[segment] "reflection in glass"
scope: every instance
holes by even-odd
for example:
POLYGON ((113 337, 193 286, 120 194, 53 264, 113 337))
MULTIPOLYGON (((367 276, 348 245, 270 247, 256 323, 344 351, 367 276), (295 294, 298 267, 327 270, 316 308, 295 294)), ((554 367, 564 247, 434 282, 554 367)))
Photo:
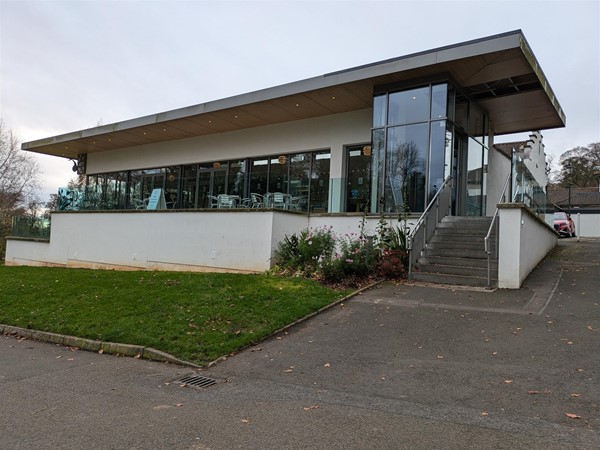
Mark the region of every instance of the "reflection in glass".
POLYGON ((313 212, 328 212, 330 165, 331 154, 328 150, 327 152, 314 153, 310 185, 310 210, 313 212))
POLYGON ((386 109, 387 95, 380 95, 374 97, 373 102, 373 128, 385 126, 386 120, 386 109))
POLYGON ((418 122, 428 120, 430 116, 430 99, 429 86, 418 88, 400 92, 396 92, 389 95, 388 125, 394 125, 418 122))
POLYGON ((432 85, 431 98, 431 119, 438 119, 445 118, 447 113, 447 99, 448 95, 447 90, 447 84, 432 85))
POLYGON ((288 178, 289 162, 287 156, 285 156, 272 158, 271 157, 270 162, 269 181, 268 185, 269 187, 268 192, 272 193, 277 192, 287 193, 288 189, 288 178))
POLYGON ((465 210, 465 214, 469 216, 481 216, 482 210, 483 164, 482 166, 483 150, 483 146, 472 138, 468 138, 468 145, 467 168, 467 188, 465 210))
POLYGON ((385 130, 383 129, 372 130, 372 153, 371 176, 371 189, 370 212, 375 213, 383 210, 384 204, 384 196, 382 195, 384 191, 384 181, 385 145, 385 130))
POLYGON ((308 207, 308 203, 310 186, 310 180, 312 157, 311 153, 302 153, 289 156, 290 164, 290 174, 289 193, 291 197, 291 205, 293 205, 293 210, 307 211, 308 207))
POLYGON ((442 185, 445 178, 446 168, 447 137, 446 121, 439 121, 431 122, 430 137, 429 162, 428 187, 428 202, 432 199, 435 194, 442 185))
POLYGON ((347 149, 347 171, 346 194, 346 206, 345 211, 350 212, 358 212, 365 211, 370 195, 370 185, 369 181, 370 169, 370 163, 371 159, 370 155, 365 155, 363 151, 363 146, 356 146, 347 149))
POLYGON ((410 211, 417 212, 423 211, 425 206, 425 164, 427 152, 428 132, 428 123, 388 128, 386 159, 386 171, 384 197, 385 201, 384 212, 406 212, 410 211))
POLYGON ((250 188, 249 186, 250 193, 255 193, 263 195, 268 192, 268 187, 267 183, 269 170, 269 162, 267 158, 260 158, 251 160, 250 188))

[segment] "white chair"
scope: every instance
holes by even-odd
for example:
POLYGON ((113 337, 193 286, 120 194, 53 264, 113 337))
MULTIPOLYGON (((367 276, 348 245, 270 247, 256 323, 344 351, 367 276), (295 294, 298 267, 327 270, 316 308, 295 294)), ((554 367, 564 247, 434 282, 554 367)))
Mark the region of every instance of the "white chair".
POLYGON ((235 198, 232 196, 225 194, 221 194, 217 196, 217 208, 221 209, 224 208, 235 208, 235 198))

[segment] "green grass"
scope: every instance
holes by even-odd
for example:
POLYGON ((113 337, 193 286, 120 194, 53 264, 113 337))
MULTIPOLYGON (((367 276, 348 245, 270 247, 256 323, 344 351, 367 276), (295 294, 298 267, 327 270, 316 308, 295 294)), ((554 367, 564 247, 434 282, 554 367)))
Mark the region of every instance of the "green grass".
POLYGON ((211 361, 265 337, 281 327, 346 295, 349 291, 335 291, 308 280, 263 274, 254 275, 135 271, 131 272, 35 267, 12 267, 0 266, 0 323, 51 332, 107 341, 148 346, 170 353, 181 359, 201 364, 211 361))

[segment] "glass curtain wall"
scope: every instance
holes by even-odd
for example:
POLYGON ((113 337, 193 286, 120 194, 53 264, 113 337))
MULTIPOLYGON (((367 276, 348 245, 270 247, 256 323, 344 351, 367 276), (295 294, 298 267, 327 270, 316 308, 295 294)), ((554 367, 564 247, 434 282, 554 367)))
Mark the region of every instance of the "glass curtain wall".
POLYGON ((400 91, 390 91, 374 96, 373 107, 370 211, 391 213, 398 212, 422 212, 449 175, 454 173, 456 178, 454 197, 461 196, 462 213, 470 215, 485 215, 489 129, 486 114, 475 104, 448 83, 434 83, 400 91), (467 137, 464 145, 456 145, 456 132, 467 137))
POLYGON ((347 171, 346 192, 346 204, 345 211, 350 212, 361 212, 367 210, 370 197, 370 171, 372 150, 367 146, 356 146, 347 148, 346 173, 347 171))

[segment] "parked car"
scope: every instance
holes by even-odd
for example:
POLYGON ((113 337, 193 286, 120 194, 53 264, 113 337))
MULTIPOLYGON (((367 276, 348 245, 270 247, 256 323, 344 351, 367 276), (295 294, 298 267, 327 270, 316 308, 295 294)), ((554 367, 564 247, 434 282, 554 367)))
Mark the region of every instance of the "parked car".
POLYGON ((571 217, 567 213, 563 212, 555 212, 553 222, 554 228, 560 236, 567 237, 574 237, 576 236, 574 223, 571 217))

